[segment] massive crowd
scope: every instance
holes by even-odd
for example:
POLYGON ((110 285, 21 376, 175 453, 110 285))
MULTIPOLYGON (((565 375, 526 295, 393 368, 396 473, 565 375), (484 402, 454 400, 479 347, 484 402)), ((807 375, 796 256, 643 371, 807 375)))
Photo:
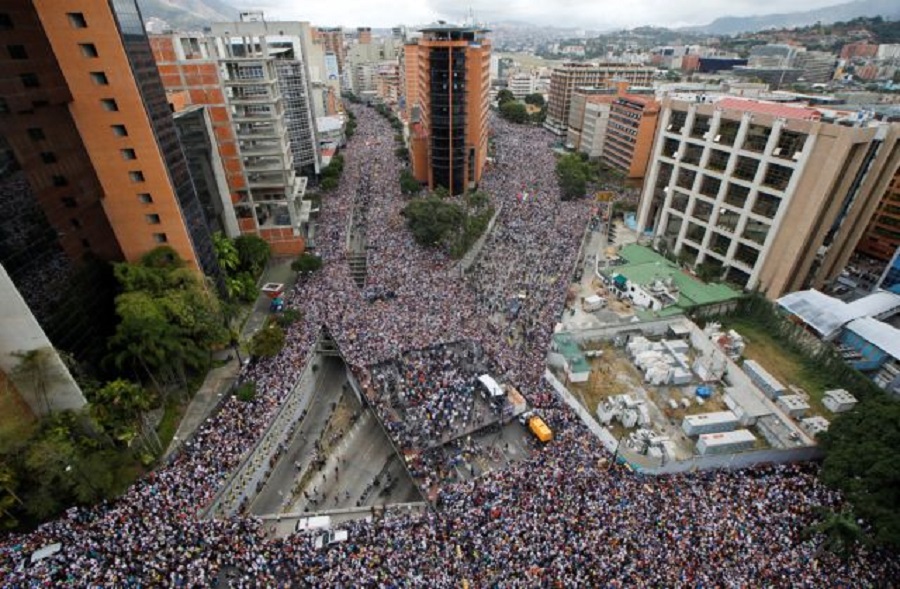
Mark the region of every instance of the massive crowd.
MULTIPOLYGON (((806 532, 815 519, 814 506, 839 507, 841 498, 818 483, 814 467, 795 466, 647 478, 607 464, 608 455, 540 378, 553 324, 560 314, 588 210, 586 202, 560 203, 545 133, 494 121, 495 163, 481 185, 504 210, 474 270, 465 280, 452 273, 453 264, 442 252, 416 247, 399 214, 403 202, 397 182, 400 164, 393 154, 392 129, 372 109, 354 106, 359 128, 345 151, 346 166, 339 187, 325 198, 315 243, 325 263, 321 271, 300 281, 287 303, 304 311, 304 320, 289 327, 287 347, 278 357, 251 364, 241 377, 257 381, 258 397, 248 404, 229 399, 168 464, 145 476, 115 502, 77 509, 31 533, 9 536, 0 541, 0 585, 5 587, 84 586, 209 586, 224 582, 237 587, 288 585, 459 587, 465 579, 472 586, 730 586, 889 586, 900 577, 896 557, 863 549, 846 561, 817 550, 821 539, 806 532), (457 341, 472 341, 486 351, 501 381, 515 382, 553 427, 557 439, 537 451, 532 459, 467 482, 441 485, 434 510, 421 515, 388 514, 387 518, 349 525, 350 541, 317 551, 309 535, 297 534, 281 540, 267 539, 257 518, 207 520, 199 516, 227 476, 271 421, 299 376, 321 327, 329 330, 359 378, 369 383, 378 377, 367 368, 413 351, 457 341), (368 304, 350 274, 347 248, 351 211, 363 201, 368 274, 365 285, 389 288, 397 297, 368 304), (511 295, 525 294, 519 315, 500 319, 497 334, 485 328, 511 295), (34 564, 29 560, 34 550, 58 541, 61 551, 34 564)), ((406 405, 440 403, 431 385, 403 392, 406 405)), ((447 419, 466 410, 455 405, 439 410, 447 419)), ((441 372, 424 371, 421 378, 441 379, 441 372)))

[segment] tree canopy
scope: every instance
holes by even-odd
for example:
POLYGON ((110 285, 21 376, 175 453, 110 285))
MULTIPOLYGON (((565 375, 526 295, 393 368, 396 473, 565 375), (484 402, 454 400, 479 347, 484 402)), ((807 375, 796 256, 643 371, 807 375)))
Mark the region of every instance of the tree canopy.
POLYGON ((121 321, 109 343, 110 354, 107 359, 120 371, 124 370, 138 378, 147 377, 159 386, 161 380, 186 383, 186 370, 202 368, 208 360, 208 351, 212 346, 224 344, 228 339, 219 302, 214 292, 205 285, 194 271, 188 268, 170 247, 160 247, 146 255, 139 264, 126 263, 116 264, 115 273, 123 291, 116 299, 116 311, 121 321))
POLYGON ((522 124, 530 122, 531 118, 526 107, 523 103, 516 101, 509 101, 499 104, 500 115, 505 119, 518 124, 522 124))
POLYGON ((405 168, 401 170, 399 180, 401 192, 405 195, 413 195, 421 191, 421 185, 409 169, 405 168))
POLYGON ((855 513, 870 522, 874 528, 874 538, 877 542, 900 548, 900 455, 897 451, 900 446, 900 404, 882 394, 875 394, 862 400, 852 411, 840 414, 821 437, 822 446, 827 452, 821 476, 825 483, 843 491, 852 504, 855 513))
POLYGON ((438 246, 450 235, 461 228, 466 215, 461 206, 434 196, 412 200, 403 210, 402 214, 406 217, 408 225, 418 243, 425 246, 438 246))
POLYGON ((497 99, 498 105, 502 105, 506 103, 515 101, 515 97, 513 93, 508 89, 501 89, 497 95, 497 99))
POLYGON ((544 96, 540 93, 533 93, 525 96, 524 101, 527 104, 533 105, 539 107, 543 107, 545 104, 545 100, 544 96))
POLYGON ((283 348, 285 341, 285 331, 276 323, 269 323, 268 325, 256 333, 252 338, 249 345, 250 353, 256 357, 272 357, 278 354, 283 348))
POLYGON ((291 263, 291 269, 300 273, 311 273, 320 269, 323 264, 322 259, 318 256, 308 253, 304 253, 291 263))
POLYGON ((561 198, 564 200, 570 200, 583 197, 586 193, 587 189, 587 184, 590 178, 590 167, 588 163, 583 161, 577 154, 565 154, 558 158, 556 172, 561 192, 561 198))

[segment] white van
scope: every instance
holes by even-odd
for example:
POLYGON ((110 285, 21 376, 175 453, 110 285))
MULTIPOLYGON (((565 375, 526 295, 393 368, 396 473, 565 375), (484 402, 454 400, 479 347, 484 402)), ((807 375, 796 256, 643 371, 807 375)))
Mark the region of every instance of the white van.
POLYGON ((504 391, 496 381, 490 375, 484 374, 476 378, 480 385, 479 387, 483 400, 494 403, 502 403, 506 396, 504 391))

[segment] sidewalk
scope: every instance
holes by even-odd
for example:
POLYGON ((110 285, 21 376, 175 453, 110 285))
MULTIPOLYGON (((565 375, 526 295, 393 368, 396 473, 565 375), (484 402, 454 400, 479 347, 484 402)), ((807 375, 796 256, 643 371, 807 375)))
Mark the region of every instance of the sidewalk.
MULTIPOLYGON (((224 394, 228 394, 239 373, 240 368, 238 360, 233 357, 233 350, 227 348, 213 355, 218 360, 230 359, 222 366, 211 370, 186 409, 174 437, 162 457, 164 461, 187 439, 191 437, 196 430, 218 404, 224 394)), ((240 334, 241 341, 247 341, 263 326, 269 315, 270 297, 261 293, 254 304, 247 317, 240 334)), ((270 261, 259 282, 259 287, 268 282, 284 282, 286 291, 293 286, 296 276, 289 266, 294 258, 278 258, 270 261)))

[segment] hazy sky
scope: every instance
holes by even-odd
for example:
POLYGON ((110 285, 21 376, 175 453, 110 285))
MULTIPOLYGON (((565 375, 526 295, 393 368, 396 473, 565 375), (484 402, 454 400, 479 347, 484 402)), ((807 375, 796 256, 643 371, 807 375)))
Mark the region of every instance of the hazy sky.
POLYGON ((425 24, 441 19, 451 22, 462 22, 470 6, 475 12, 476 20, 480 22, 511 20, 576 28, 607 29, 645 25, 678 26, 705 24, 720 16, 742 16, 802 11, 836 4, 846 0, 689 0, 422 0, 257 0, 251 3, 244 0, 225 0, 239 9, 264 10, 268 19, 303 20, 322 26, 357 26, 388 27, 398 24, 425 24))

